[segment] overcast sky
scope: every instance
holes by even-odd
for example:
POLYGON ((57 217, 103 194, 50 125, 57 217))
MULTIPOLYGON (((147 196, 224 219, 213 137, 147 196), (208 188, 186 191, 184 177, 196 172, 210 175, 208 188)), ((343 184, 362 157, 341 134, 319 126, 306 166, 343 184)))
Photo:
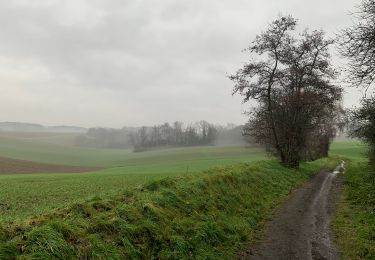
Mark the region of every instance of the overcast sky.
MULTIPOLYGON (((241 98, 231 96, 232 83, 225 76, 236 71, 247 59, 247 54, 241 52, 257 34, 266 28, 267 24, 276 18, 278 14, 291 14, 300 20, 299 28, 324 29, 331 35, 352 22, 349 13, 358 2, 352 0, 160 0, 5 0, 0 3, 0 121, 20 121, 56 125, 103 126, 114 127, 148 125, 179 120, 187 123, 203 119, 216 123, 243 123, 247 120, 242 113, 249 105, 241 105, 241 98)), ((358 91, 350 90, 345 100, 346 107, 356 104, 360 95, 358 91)))

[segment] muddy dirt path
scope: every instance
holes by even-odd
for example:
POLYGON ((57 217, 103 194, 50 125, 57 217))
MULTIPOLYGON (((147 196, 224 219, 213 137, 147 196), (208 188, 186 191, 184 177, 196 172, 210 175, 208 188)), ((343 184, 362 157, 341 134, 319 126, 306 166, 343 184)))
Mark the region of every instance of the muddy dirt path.
POLYGON ((339 259, 337 249, 332 239, 330 227, 331 215, 341 190, 342 184, 342 180, 338 176, 339 171, 344 169, 344 161, 332 172, 323 170, 319 173, 307 184, 295 192, 280 210, 276 213, 275 217, 267 226, 264 238, 259 245, 249 249, 240 255, 238 259, 265 259, 280 260, 295 259, 308 260, 325 259, 334 260, 339 259))

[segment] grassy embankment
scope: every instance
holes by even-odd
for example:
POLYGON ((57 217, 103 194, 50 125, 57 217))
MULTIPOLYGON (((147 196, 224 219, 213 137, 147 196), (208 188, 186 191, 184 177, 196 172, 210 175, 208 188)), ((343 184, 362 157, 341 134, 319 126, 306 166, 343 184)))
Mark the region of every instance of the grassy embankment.
MULTIPOLYGON (((365 156, 365 149, 363 148, 356 153, 354 152, 345 155, 350 159, 347 164, 347 172, 343 175, 345 184, 340 203, 336 212, 333 224, 337 242, 341 251, 341 256, 343 260, 375 259, 375 188, 374 177, 371 178, 371 174, 365 156)), ((346 147, 350 150, 350 144, 346 147)))
POLYGON ((243 244, 254 240, 264 221, 273 209, 297 186, 308 179, 309 175, 319 169, 322 164, 330 163, 332 167, 338 160, 325 160, 303 164, 299 171, 285 169, 272 160, 213 169, 198 175, 168 178, 148 183, 136 189, 130 189, 120 195, 93 199, 28 221, 4 224, 0 230, 0 260, 21 256, 32 259, 49 259, 53 258, 68 259, 73 258, 120 259, 129 258, 134 259, 157 258, 180 259, 233 259, 243 244))

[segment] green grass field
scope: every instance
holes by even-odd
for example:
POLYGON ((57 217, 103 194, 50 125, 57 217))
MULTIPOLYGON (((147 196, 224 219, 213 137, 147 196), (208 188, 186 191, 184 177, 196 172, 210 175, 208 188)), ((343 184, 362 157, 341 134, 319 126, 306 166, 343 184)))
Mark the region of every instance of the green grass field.
MULTIPOLYGON (((271 210, 290 190, 323 164, 328 162, 323 161, 303 165, 303 175, 292 171, 285 171, 272 160, 266 163, 258 161, 269 159, 261 148, 226 147, 198 147, 169 149, 137 153, 124 150, 85 148, 62 144, 52 143, 31 138, 14 138, 2 136, 0 140, 0 156, 39 162, 84 166, 99 166, 105 168, 96 172, 68 174, 24 174, 0 176, 0 259, 3 252, 18 255, 20 244, 28 250, 28 256, 36 258, 50 256, 49 249, 66 257, 79 254, 86 257, 128 256, 133 253, 136 259, 152 253, 152 246, 156 239, 161 243, 170 243, 163 255, 174 257, 185 256, 191 253, 191 246, 196 247, 195 255, 205 257, 224 257, 233 256, 241 243, 254 239, 258 226, 271 210), (175 191, 198 205, 192 206, 197 213, 195 217, 186 217, 183 209, 179 209, 173 200, 175 191), (247 198, 248 206, 243 200, 235 211, 230 204, 236 205, 235 200, 228 204, 227 197, 214 198, 220 193, 225 195, 227 191, 229 196, 247 198), (124 209, 122 203, 121 194, 134 194, 136 201, 124 209), (92 248, 70 246, 71 235, 90 244, 92 248), (143 212, 147 207, 153 215, 165 218, 165 222, 155 219, 143 219, 143 212), (121 247, 114 247, 103 241, 107 239, 122 245, 135 250, 131 252, 122 252, 121 247), (117 215, 124 210, 130 219, 137 215, 130 226, 124 225, 122 216, 117 215), (97 217, 84 220, 80 214, 82 210, 97 214, 97 217), (128 241, 116 241, 118 232, 126 232, 128 241), (98 203, 106 208, 109 200, 112 208, 108 213, 102 212, 102 208, 94 206, 98 203), (201 189, 202 181, 212 183, 207 190, 209 197, 201 189), (170 187, 163 184, 166 177, 177 185, 170 187), (266 185, 259 189, 251 189, 246 192, 248 185, 266 185), (209 246, 201 247, 200 239, 211 241, 209 246), (208 209, 201 209, 199 201, 206 201, 208 209), (182 242, 192 234, 199 235, 191 241, 182 242), (13 233, 13 229, 22 230, 23 238, 13 233), (148 232, 155 232, 150 241, 145 237, 148 232), (229 232, 230 240, 225 240, 221 235, 229 232), (73 214, 62 220, 67 209, 73 214), (175 222, 173 219, 178 215, 185 220, 175 222), (114 222, 120 221, 121 225, 106 221, 110 216, 114 222), (164 225, 164 230, 169 230, 167 235, 158 225, 164 225), (190 196, 188 191, 193 189, 197 191, 190 196), (159 190, 156 198, 152 190, 159 190), (239 163, 250 163, 247 167, 239 163), (242 176, 248 170, 251 174, 242 176), (222 178, 226 180, 223 187, 222 178), (160 203, 166 207, 162 210, 160 203), (218 206, 215 201, 222 203, 218 206)), ((332 145, 330 155, 343 157, 358 161, 364 161, 366 146, 359 142, 337 142, 332 145)), ((337 164, 338 157, 329 163, 337 164)))
POLYGON ((50 144, 55 144, 60 145, 71 146, 75 145, 77 137, 81 134, 75 133, 60 133, 38 132, 14 132, 0 131, 0 138, 4 139, 8 139, 25 141, 29 141, 50 144))
POLYGON ((117 193, 129 188, 136 187, 146 182, 169 176, 192 174, 214 167, 229 165, 257 160, 266 158, 264 152, 258 148, 247 149, 240 147, 202 147, 180 148, 137 153, 121 150, 97 149, 49 144, 40 142, 6 138, 0 138, 0 156, 6 156, 14 158, 40 162, 72 165, 101 166, 107 168, 95 172, 70 174, 36 174, 0 176, 0 219, 7 220, 23 219, 37 214, 41 214, 45 212, 96 196, 103 196, 117 193))
POLYGON ((343 141, 339 142, 334 142, 331 146, 330 151, 330 155, 337 155, 345 157, 350 159, 357 160, 365 160, 366 157, 367 145, 361 142, 357 141, 343 141))
MULTIPOLYGON (((285 168, 273 160, 267 160, 212 169, 199 175, 182 176, 173 178, 164 178, 158 181, 148 182, 137 189, 132 189, 114 196, 98 198, 73 205, 50 214, 34 218, 30 221, 0 225, 0 259, 151 259, 234 259, 245 243, 253 242, 261 232, 264 222, 276 206, 297 186, 304 182, 325 163, 329 160, 303 164, 299 171, 285 168)), ((336 159, 331 161, 331 167, 338 163, 336 159)))
MULTIPOLYGON (((25 219, 31 216, 43 213, 97 196, 102 196, 115 194, 129 188, 136 187, 146 182, 159 179, 168 176, 175 176, 198 173, 209 168, 249 162, 268 158, 261 148, 226 147, 201 147, 179 148, 137 153, 122 150, 98 149, 77 147, 64 145, 49 144, 44 142, 6 138, 0 138, 0 156, 4 156, 40 162, 73 165, 96 166, 109 167, 96 172, 69 174, 37 174, 0 176, 0 219, 7 220, 25 219)), ((332 154, 337 155, 360 157, 366 147, 360 143, 353 142, 333 143, 332 154)))
POLYGON ((264 154, 262 149, 246 149, 242 147, 200 147, 180 148, 160 150, 137 153, 133 153, 129 150, 113 149, 104 149, 77 147, 73 146, 51 144, 42 142, 30 141, 0 137, 0 156, 33 161, 38 162, 82 166, 101 166, 105 167, 128 166, 138 166, 141 164, 156 165, 168 164, 168 169, 175 161, 179 164, 183 161, 184 168, 190 166, 194 168, 196 161, 202 161, 202 165, 214 166, 221 161, 240 162, 247 158, 257 157, 257 159, 264 158, 264 154), (210 160, 215 161, 210 164, 210 160))

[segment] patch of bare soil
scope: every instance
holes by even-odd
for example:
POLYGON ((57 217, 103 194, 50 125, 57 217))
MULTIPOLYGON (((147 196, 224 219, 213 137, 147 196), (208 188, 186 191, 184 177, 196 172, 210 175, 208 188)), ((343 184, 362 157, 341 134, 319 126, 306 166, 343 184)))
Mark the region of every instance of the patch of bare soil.
POLYGON ((16 174, 39 173, 74 173, 94 171, 100 169, 99 167, 92 167, 74 166, 62 165, 48 164, 29 161, 15 159, 3 157, 0 157, 0 175, 16 174))
POLYGON ((279 211, 266 228, 265 236, 261 242, 257 245, 240 254, 239 259, 266 259, 275 260, 299 259, 304 260, 327 259, 334 260, 339 259, 337 248, 332 239, 330 227, 331 215, 339 196, 342 186, 342 180, 337 174, 343 164, 333 172, 323 170, 319 173, 306 185, 296 191, 279 211))

